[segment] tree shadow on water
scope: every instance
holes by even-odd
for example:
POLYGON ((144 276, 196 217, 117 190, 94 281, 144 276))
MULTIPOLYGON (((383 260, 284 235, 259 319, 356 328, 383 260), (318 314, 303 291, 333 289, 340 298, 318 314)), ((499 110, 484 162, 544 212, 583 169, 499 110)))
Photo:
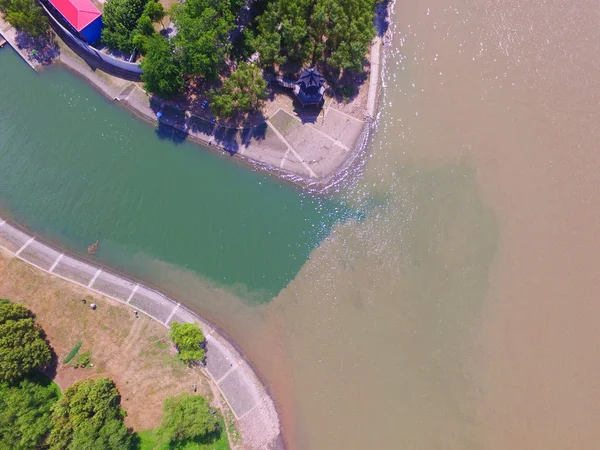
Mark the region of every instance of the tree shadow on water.
POLYGON ((156 135, 162 140, 168 140, 176 144, 180 144, 184 142, 187 138, 188 134, 184 131, 174 128, 173 126, 163 122, 158 122, 155 131, 156 135))
POLYGON ((383 37, 387 32, 389 28, 390 24, 389 12, 388 12, 390 0, 384 0, 377 4, 375 11, 375 18, 374 22, 376 27, 378 37, 383 37))

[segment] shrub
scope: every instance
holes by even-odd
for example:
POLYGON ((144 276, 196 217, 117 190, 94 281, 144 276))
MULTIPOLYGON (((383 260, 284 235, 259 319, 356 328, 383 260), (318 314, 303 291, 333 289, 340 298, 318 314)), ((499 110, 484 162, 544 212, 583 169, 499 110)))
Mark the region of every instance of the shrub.
POLYGON ((42 448, 46 437, 51 428, 51 408, 60 396, 60 391, 57 385, 44 376, 37 373, 22 380, 18 385, 10 386, 5 383, 0 385, 0 448, 6 449, 25 450, 36 448, 42 448))
POLYGON ((18 30, 29 34, 35 37, 41 36, 49 31, 49 26, 47 18, 42 11, 42 8, 33 0, 2 0, 0 3, 0 11, 4 11, 6 15, 6 20, 18 30))
POLYGON ((91 353, 92 352, 88 351, 79 355, 76 360, 74 364, 76 368, 80 367, 84 368, 90 365, 91 361, 91 353))
POLYGON ((202 396, 187 394, 181 394, 177 396, 166 400, 163 406, 164 413, 161 424, 157 430, 157 435, 166 442, 200 438, 204 437, 218 430, 218 418, 215 414, 211 414, 210 408, 206 399, 202 396))
POLYGON ((138 20, 142 15, 146 6, 147 0, 108 0, 105 4, 103 15, 103 21, 104 27, 102 33, 102 40, 112 48, 115 48, 128 53, 133 51, 134 47, 133 41, 134 31, 136 29, 138 20))
POLYGON ((123 423, 123 417, 120 407, 120 395, 114 383, 108 378, 95 379, 77 382, 67 389, 53 407, 52 418, 53 425, 47 443, 51 450, 77 450, 81 449, 98 450, 129 450, 135 448, 136 443, 132 434, 123 423))
POLYGON ((262 75, 262 71, 254 64, 241 63, 238 67, 224 83, 222 88, 215 90, 211 92, 212 106, 218 117, 231 117, 239 113, 260 109, 267 96, 266 88, 267 84, 262 75))
POLYGON ((143 71, 142 78, 143 79, 145 91, 167 97, 175 95, 183 91, 184 85, 183 68, 179 57, 177 56, 173 42, 169 39, 159 34, 155 34, 149 37, 143 37, 143 43, 140 37, 137 43, 143 45, 143 51, 147 55, 140 63, 143 71))
POLYGON ((63 361, 64 365, 68 363, 76 356, 80 349, 82 345, 82 343, 81 342, 77 342, 77 343, 72 349, 67 356, 63 361))
POLYGON ((196 323, 187 323, 181 324, 174 321, 171 326, 170 338, 176 346, 179 352, 179 357, 185 364, 192 365, 204 361, 205 353, 202 344, 206 341, 201 328, 196 323))
POLYGON ((44 339, 42 330, 34 321, 33 314, 24 305, 7 302, 0 302, 0 382, 5 381, 11 383, 16 382, 35 370, 42 370, 50 362, 51 356, 50 348, 44 339))

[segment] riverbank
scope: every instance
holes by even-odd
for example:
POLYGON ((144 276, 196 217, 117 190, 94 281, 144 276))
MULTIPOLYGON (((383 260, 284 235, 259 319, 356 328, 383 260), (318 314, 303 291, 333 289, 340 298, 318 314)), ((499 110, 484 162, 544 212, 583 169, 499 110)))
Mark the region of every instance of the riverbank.
POLYGON ((17 32, 15 28, 3 18, 0 13, 0 48, 3 47, 7 42, 14 51, 18 53, 21 57, 32 69, 37 70, 39 65, 39 63, 34 59, 26 52, 17 45, 17 32))
POLYGON ((166 102, 145 93, 142 83, 126 80, 110 75, 91 66, 58 37, 60 52, 57 60, 70 70, 82 77, 112 101, 118 101, 137 116, 158 127, 161 136, 176 141, 187 139, 231 158, 256 170, 262 170, 288 182, 320 191, 336 183, 353 163, 364 148, 375 113, 376 103, 379 88, 382 35, 375 38, 369 55, 367 76, 357 84, 357 88, 350 98, 327 97, 321 110, 301 108, 289 94, 274 86, 270 88, 270 96, 258 119, 250 125, 234 127, 224 123, 214 123, 208 113, 201 117, 184 108, 181 104, 166 102), (157 118, 158 110, 162 114, 157 118))
POLYGON ((49 367, 47 374, 63 391, 75 382, 97 376, 107 376, 115 381, 122 396, 122 403, 127 413, 125 420, 127 426, 139 432, 156 427, 160 422, 163 401, 168 398, 189 391, 191 384, 196 384, 200 394, 210 399, 211 403, 220 408, 228 410, 228 406, 212 393, 207 376, 178 362, 176 352, 169 340, 168 329, 142 314, 137 319, 129 308, 75 285, 50 276, 14 257, 6 250, 0 248, 0 298, 7 298, 26 305, 35 315, 56 355, 57 364, 49 367), (73 364, 61 363, 78 341, 82 343, 80 354, 90 353, 91 366, 75 368, 73 364), (89 307, 92 303, 98 304, 95 311, 89 307))
POLYGON ((92 295, 102 296, 107 302, 114 301, 135 308, 164 327, 169 327, 172 322, 195 322, 200 324, 207 338, 206 349, 206 364, 203 371, 223 398, 234 416, 241 438, 240 449, 284 449, 278 415, 273 400, 250 364, 219 330, 180 304, 142 285, 76 259, 52 248, 0 218, 0 246, 6 259, 17 258, 47 274, 54 276, 78 286, 92 295))

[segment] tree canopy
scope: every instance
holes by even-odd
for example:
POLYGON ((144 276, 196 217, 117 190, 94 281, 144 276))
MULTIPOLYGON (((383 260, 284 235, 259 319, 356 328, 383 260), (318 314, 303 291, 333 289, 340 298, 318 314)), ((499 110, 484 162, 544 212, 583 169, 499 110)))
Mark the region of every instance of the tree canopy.
POLYGON ((218 430, 218 419, 216 414, 211 414, 209 405, 206 399, 201 396, 189 394, 179 394, 181 395, 165 400, 163 407, 164 413, 161 424, 157 430, 157 433, 163 441, 167 442, 188 439, 194 439, 204 437, 218 430))
MULTIPOLYGON (((161 95, 171 96, 182 92, 186 81, 198 77, 214 80, 225 74, 226 64, 232 67, 237 63, 241 68, 231 74, 232 82, 226 80, 222 88, 211 91, 212 104, 217 116, 226 117, 258 107, 262 99, 262 82, 255 77, 258 70, 246 67, 244 62, 256 49, 260 54, 260 67, 289 63, 289 67, 295 70, 301 65, 324 65, 327 72, 341 77, 345 71, 361 72, 372 40, 376 32, 374 21, 376 0, 266 0, 250 2, 243 0, 188 0, 176 3, 170 11, 177 33, 167 41, 153 38, 152 22, 160 21, 164 13, 159 3, 149 0, 127 28, 132 30, 131 44, 151 58, 141 68, 150 72, 144 79, 147 91, 161 95), (253 10, 249 15, 249 24, 239 12, 249 4, 253 10), (253 79, 256 83, 248 84, 253 79)), ((111 3, 142 2, 146 0, 107 0, 111 3)), ((108 27, 113 29, 109 18, 108 27)), ((118 35, 126 36, 125 32, 118 35)))
POLYGON ((59 397, 60 393, 58 386, 42 375, 36 375, 22 380, 18 385, 10 386, 6 383, 0 383, 0 448, 19 450, 27 450, 41 447, 52 425, 51 418, 51 410, 53 405, 59 397))
POLYGON ((222 88, 211 92, 212 106, 217 116, 224 117, 230 117, 239 112, 242 112, 259 109, 263 102, 267 97, 266 87, 268 86, 262 75, 262 71, 254 64, 241 63, 238 67, 224 83, 222 88))
POLYGON ((48 19, 44 14, 41 7, 33 0, 0 0, 0 10, 6 14, 6 20, 17 29, 33 36, 38 37, 48 32, 49 28, 48 19))
POLYGON ((171 326, 170 337, 173 342, 176 346, 179 352, 179 357, 185 364, 192 365, 198 363, 204 360, 205 354, 202 344, 206 341, 201 328, 196 323, 186 323, 182 324, 174 321, 171 326))
MULTIPOLYGON (((162 26, 162 19, 165 17, 166 13, 162 4, 159 1, 151 0, 146 4, 143 15, 151 19, 152 22, 160 22, 162 26)), ((164 29, 164 24, 163 27, 164 29)))
POLYGON ((76 450, 80 449, 97 450, 125 450, 135 448, 134 436, 124 425, 122 412, 120 408, 120 396, 113 382, 106 378, 101 378, 77 382, 67 389, 59 400, 54 404, 52 416, 53 426, 47 441, 50 450, 76 450))
POLYGON ((168 97, 176 94, 182 91, 184 86, 183 69, 180 60, 176 54, 173 42, 167 38, 159 34, 155 34, 145 40, 144 49, 146 56, 142 61, 141 66, 143 71, 142 80, 147 91, 168 97))
POLYGON ((110 47, 129 53, 133 51, 134 47, 133 38, 140 18, 144 12, 148 0, 108 0, 105 4, 103 12, 103 21, 102 40, 110 47))
POLYGON ((50 362, 51 354, 49 347, 44 339, 40 328, 34 322, 33 315, 24 305, 2 301, 0 305, 0 381, 12 383, 16 382, 35 370, 41 370, 50 362))
POLYGON ((290 60, 302 63, 315 63, 323 61, 335 69, 361 71, 364 57, 375 34, 374 17, 375 0, 275 0, 270 3, 265 11, 257 20, 257 35, 254 46, 261 52, 261 61, 265 64, 282 63, 290 60))
POLYGON ((258 37, 255 46, 261 52, 261 61, 266 64, 283 63, 289 59, 301 61, 307 60, 312 54, 312 47, 309 37, 308 23, 313 5, 315 0, 274 0, 268 6, 266 10, 257 20, 258 37))
POLYGON ((142 54, 146 54, 149 44, 149 38, 156 34, 154 27, 153 22, 160 21, 166 14, 162 4, 154 0, 149 0, 144 9, 143 13, 138 19, 135 28, 132 33, 132 38, 133 46, 142 54))
POLYGON ((183 67, 186 74, 213 78, 217 75, 219 67, 223 66, 225 57, 230 49, 229 34, 235 25, 235 18, 232 2, 221 0, 188 0, 183 3, 174 5, 172 13, 173 20, 178 31, 174 39, 175 44, 182 56, 183 67))

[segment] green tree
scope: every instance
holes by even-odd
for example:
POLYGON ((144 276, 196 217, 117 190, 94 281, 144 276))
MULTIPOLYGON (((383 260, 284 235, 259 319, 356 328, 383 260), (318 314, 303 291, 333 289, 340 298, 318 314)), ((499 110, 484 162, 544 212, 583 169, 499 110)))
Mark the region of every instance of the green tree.
POLYGON ((229 34, 235 25, 231 4, 222 0, 188 0, 183 3, 174 5, 172 12, 172 17, 178 31, 173 40, 182 56, 183 69, 187 74, 213 78, 217 75, 219 68, 223 66, 225 58, 231 47, 229 40, 229 34))
POLYGON ((143 13, 148 0, 108 0, 104 6, 103 15, 103 21, 104 27, 102 31, 102 40, 110 47, 129 53, 133 51, 134 47, 133 39, 139 20, 143 13))
POLYGON ((51 353, 40 328, 34 322, 33 315, 24 305, 6 302, 0 302, 0 381, 13 383, 21 379, 33 371, 43 369, 50 362, 51 353))
POLYGON ((165 17, 166 13, 162 5, 159 1, 151 0, 146 4, 144 11, 143 15, 144 15, 150 18, 152 22, 159 22, 163 28, 162 19, 165 17))
POLYGON ((333 68, 341 71, 345 70, 362 71, 363 61, 371 41, 375 35, 374 16, 375 0, 273 0, 257 19, 257 35, 253 46, 260 51, 262 63, 267 65, 292 61, 304 64, 311 63, 325 62, 333 68))
POLYGON ((137 23, 135 32, 145 36, 152 36, 155 32, 154 27, 152 21, 149 17, 144 14, 139 18, 137 23))
POLYGON ((370 44, 375 35, 374 16, 375 0, 346 0, 342 2, 335 0, 317 0, 310 21, 310 32, 315 45, 314 60, 324 60, 331 66, 339 70, 352 70, 358 72, 362 71, 362 65, 370 44))
POLYGON ((133 37, 133 41, 134 47, 141 53, 139 54, 145 55, 147 52, 148 36, 146 36, 140 33, 135 33, 133 37))
POLYGON ((261 52, 261 61, 266 64, 283 63, 289 59, 302 62, 308 59, 312 53, 312 43, 309 38, 308 22, 315 0, 276 0, 269 4, 266 10, 257 20, 257 26, 258 34, 254 46, 261 52))
POLYGON ((153 22, 161 19, 165 16, 165 12, 161 4, 153 0, 149 0, 145 7, 144 11, 137 21, 136 27, 132 34, 132 41, 133 45, 141 54, 146 55, 148 43, 148 38, 156 33, 153 22))
POLYGON ((211 93, 212 106, 217 116, 224 117, 230 117, 240 112, 244 112, 259 109, 267 96, 266 88, 267 84, 260 69, 256 65, 252 64, 241 63, 238 67, 224 83, 222 88, 216 90, 211 93))
POLYGON ((81 449, 96 450, 126 450, 135 448, 136 443, 132 434, 123 423, 123 414, 120 408, 120 396, 113 382, 106 378, 101 378, 77 382, 67 389, 53 407, 52 418, 53 426, 47 441, 50 450, 77 450, 81 449))
POLYGON ((49 28, 48 19, 44 14, 41 7, 36 4, 34 0, 5 0, 0 3, 0 9, 6 13, 6 20, 17 29, 33 36, 38 37, 48 32, 49 28))
POLYGON ((59 399, 60 391, 57 385, 44 376, 36 375, 22 380, 18 385, 10 386, 6 383, 0 383, 0 449, 27 450, 41 447, 52 425, 51 418, 51 407, 59 399))
POLYGON ((204 360, 205 354, 202 344, 206 341, 201 328, 196 323, 186 323, 182 324, 174 321, 171 326, 170 337, 173 342, 176 346, 179 352, 179 357, 185 364, 192 365, 204 360))
POLYGON ((145 40, 144 48, 146 56, 142 61, 141 66, 143 71, 142 78, 146 91, 152 93, 168 97, 179 93, 183 90, 184 84, 182 64, 175 52, 175 47, 171 40, 159 34, 155 34, 145 40))
POLYGON ((218 430, 218 419, 216 414, 211 414, 209 405, 206 399, 202 396, 187 394, 181 394, 178 396, 168 399, 164 402, 163 409, 164 412, 161 424, 157 430, 157 434, 164 442, 177 441, 185 439, 194 439, 204 437, 218 430))

